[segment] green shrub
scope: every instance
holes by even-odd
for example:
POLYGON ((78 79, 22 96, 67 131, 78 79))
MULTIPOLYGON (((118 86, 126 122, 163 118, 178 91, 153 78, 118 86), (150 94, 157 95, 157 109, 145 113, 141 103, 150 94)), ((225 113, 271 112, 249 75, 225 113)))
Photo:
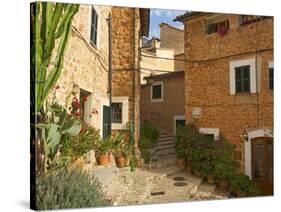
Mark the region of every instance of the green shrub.
POLYGON ((99 134, 99 130, 96 129, 92 127, 85 125, 77 136, 73 137, 69 137, 65 139, 62 140, 62 147, 61 151, 63 157, 69 157, 71 161, 72 161, 82 156, 86 153, 95 148, 100 137, 99 134))
POLYGON ((246 195, 247 196, 255 196, 259 195, 260 192, 254 184, 249 178, 247 175, 243 174, 238 174, 234 176, 231 181, 231 189, 234 191, 244 192, 246 195))
POLYGON ((155 143, 156 143, 159 136, 159 132, 158 129, 153 126, 150 122, 146 121, 143 123, 142 123, 140 131, 141 132, 140 137, 139 147, 143 158, 146 164, 147 163, 150 161, 151 155, 149 151, 150 147, 151 149, 155 143))
POLYGON ((109 204, 104 200, 104 195, 101 190, 100 186, 96 180, 91 180, 88 174, 79 170, 70 170, 64 169, 59 171, 49 174, 45 176, 41 176, 36 179, 36 204, 37 210, 55 209, 72 208, 90 207, 105 206, 109 204))

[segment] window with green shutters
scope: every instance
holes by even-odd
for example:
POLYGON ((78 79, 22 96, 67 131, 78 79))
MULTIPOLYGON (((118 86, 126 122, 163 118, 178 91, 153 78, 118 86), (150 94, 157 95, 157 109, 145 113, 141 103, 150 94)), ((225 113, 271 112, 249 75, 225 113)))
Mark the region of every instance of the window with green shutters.
POLYGON ((235 83, 236 93, 250 93, 250 65, 245 65, 247 66, 243 66, 235 67, 235 83))
POLYGON ((96 11, 93 7, 92 9, 91 20, 91 33, 90 38, 91 42, 95 44, 96 46, 97 44, 97 37, 98 21, 98 16, 96 11))
POLYGON ((269 89, 272 89, 273 91, 274 83, 274 69, 275 68, 271 67, 269 69, 269 89))

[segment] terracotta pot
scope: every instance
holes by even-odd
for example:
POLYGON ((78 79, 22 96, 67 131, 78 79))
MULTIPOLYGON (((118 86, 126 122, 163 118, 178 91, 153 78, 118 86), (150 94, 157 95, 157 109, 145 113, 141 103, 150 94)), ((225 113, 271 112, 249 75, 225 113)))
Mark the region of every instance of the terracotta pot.
POLYGON ((208 175, 207 178, 207 182, 210 184, 214 184, 215 182, 215 176, 211 175, 208 175))
POLYGON ((238 190, 237 192, 236 190, 237 197, 246 197, 246 193, 238 190))
POLYGON ((224 191, 227 191, 229 188, 229 182, 226 180, 220 180, 219 183, 219 188, 224 191))
POLYGON ((107 153, 103 155, 99 155, 97 158, 98 165, 105 165, 109 163, 109 160, 108 153, 107 153))
POLYGON ((183 168, 185 166, 185 162, 184 158, 177 158, 176 163, 177 166, 183 168))
POLYGON ((116 164, 118 168, 122 168, 125 167, 126 162, 126 158, 124 157, 119 157, 117 158, 116 159, 116 164))

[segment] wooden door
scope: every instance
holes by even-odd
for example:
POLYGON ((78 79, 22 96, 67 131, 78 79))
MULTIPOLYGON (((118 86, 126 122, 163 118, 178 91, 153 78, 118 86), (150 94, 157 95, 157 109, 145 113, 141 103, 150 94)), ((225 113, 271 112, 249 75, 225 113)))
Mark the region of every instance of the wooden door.
POLYGON ((260 137, 252 140, 252 178, 254 182, 261 190, 263 195, 273 195, 273 138, 264 137, 260 137))

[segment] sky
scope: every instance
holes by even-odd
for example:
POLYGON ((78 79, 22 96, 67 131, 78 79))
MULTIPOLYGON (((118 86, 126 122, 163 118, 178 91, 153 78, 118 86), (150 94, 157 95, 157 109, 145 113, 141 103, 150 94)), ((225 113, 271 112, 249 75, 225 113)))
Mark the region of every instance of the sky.
POLYGON ((175 22, 173 21, 175 17, 182 14, 186 12, 187 11, 182 10, 182 11, 177 10, 173 10, 167 9, 168 10, 162 9, 151 9, 150 12, 150 27, 149 38, 156 37, 160 38, 160 29, 159 25, 161 22, 165 22, 169 24, 170 25, 183 29, 183 24, 180 22, 175 22))

